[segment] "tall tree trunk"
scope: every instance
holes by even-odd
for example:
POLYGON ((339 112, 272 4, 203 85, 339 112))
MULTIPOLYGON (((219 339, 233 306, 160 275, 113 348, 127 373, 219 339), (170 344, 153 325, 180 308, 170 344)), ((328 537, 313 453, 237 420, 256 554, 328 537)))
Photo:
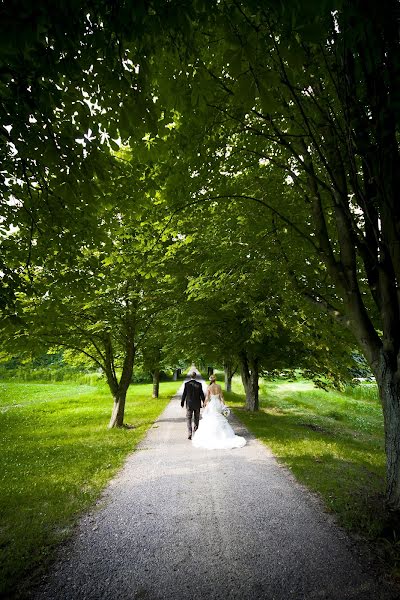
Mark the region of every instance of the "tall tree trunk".
POLYGON ((154 398, 158 398, 159 396, 160 373, 160 372, 159 368, 154 369, 154 370, 152 374, 153 382, 153 390, 152 397, 154 398))
POLYGON ((259 388, 258 384, 259 372, 259 358, 248 358, 246 352, 241 352, 239 356, 241 376, 246 395, 246 409, 253 412, 259 410, 259 388))
POLYGON ((382 351, 380 358, 379 370, 376 374, 376 377, 383 409, 385 434, 386 468, 386 501, 389 508, 395 510, 400 510, 400 382, 396 366, 387 354, 382 351))
POLYGON ((178 379, 178 369, 175 369, 173 375, 173 381, 177 381, 178 379))
POLYGON ((125 405, 126 399, 126 391, 119 390, 114 396, 114 403, 111 418, 109 423, 108 428, 123 427, 125 405))
POLYGON ((235 374, 237 369, 237 365, 233 365, 232 361, 225 361, 224 364, 225 387, 225 391, 230 392, 231 391, 231 387, 233 375, 235 374))
POLYGON ((230 371, 225 368, 224 370, 225 372, 225 389, 227 392, 231 392, 232 388, 232 376, 230 372, 230 371))
POLYGON ((133 340, 133 333, 129 329, 126 341, 125 354, 121 376, 119 383, 117 380, 113 363, 109 366, 110 375, 107 373, 108 382, 113 395, 114 403, 111 417, 108 428, 121 427, 123 426, 126 395, 131 381, 133 370, 135 354, 136 349, 133 340))

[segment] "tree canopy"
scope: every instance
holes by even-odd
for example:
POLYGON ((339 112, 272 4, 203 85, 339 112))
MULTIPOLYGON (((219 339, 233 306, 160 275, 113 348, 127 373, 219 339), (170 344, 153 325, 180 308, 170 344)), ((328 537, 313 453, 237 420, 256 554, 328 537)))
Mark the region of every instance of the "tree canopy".
POLYGON ((303 3, 272 0, 171 1, 64 3, 61 8, 46 2, 37 8, 22 0, 1 6, 0 89, 2 205, 1 237, 2 309, 16 322, 21 316, 21 293, 34 307, 37 286, 42 286, 42 305, 50 306, 43 298, 68 287, 93 307, 93 322, 103 323, 96 301, 105 301, 111 315, 121 303, 121 287, 129 279, 136 294, 162 304, 170 282, 177 286, 174 293, 239 324, 235 340, 245 340, 248 375, 255 370, 254 347, 268 353, 272 333, 274 359, 279 358, 279 336, 287 337, 295 358, 314 355, 314 366, 329 371, 322 350, 328 339, 340 340, 333 322, 350 332, 369 363, 379 386, 384 411, 389 505, 400 507, 400 207, 397 197, 400 177, 398 137, 400 103, 398 6, 394 0, 328 0, 303 3), (121 142, 131 153, 116 160, 121 142), (167 273, 163 256, 171 259, 172 273, 167 273), (129 162, 129 175, 121 166, 129 162))

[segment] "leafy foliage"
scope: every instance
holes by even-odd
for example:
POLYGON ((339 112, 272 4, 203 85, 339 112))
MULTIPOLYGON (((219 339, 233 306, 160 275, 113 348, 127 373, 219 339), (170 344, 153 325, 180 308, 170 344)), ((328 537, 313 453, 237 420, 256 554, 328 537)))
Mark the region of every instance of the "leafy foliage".
MULTIPOLYGON (((0 48, 1 76, 4 219, 2 223, 2 305, 12 316, 20 312, 21 296, 15 306, 15 289, 28 298, 39 284, 41 296, 57 270, 58 304, 51 307, 61 317, 61 291, 67 299, 70 285, 78 299, 79 291, 66 271, 78 257, 78 280, 84 291, 86 316, 92 311, 90 335, 97 339, 113 327, 120 345, 121 301, 125 282, 129 281, 129 303, 142 307, 135 315, 143 324, 151 313, 139 300, 146 296, 151 307, 164 300, 159 282, 174 286, 176 296, 185 297, 185 276, 191 300, 209 303, 212 293, 207 288, 211 274, 218 279, 216 307, 239 325, 233 336, 251 360, 272 346, 268 361, 279 366, 279 336, 290 338, 290 353, 283 358, 308 361, 311 370, 329 371, 339 353, 322 350, 337 347, 339 340, 333 321, 350 331, 366 358, 378 382, 384 410, 389 455, 399 457, 399 415, 400 313, 398 291, 400 275, 399 150, 398 146, 400 45, 395 2, 275 2, 244 1, 117 3, 96 2, 79 6, 70 0, 58 15, 47 2, 39 12, 22 1, 1 8, 4 25, 18 43, 18 49, 7 43, 0 48), (182 272, 158 270, 160 253, 169 258, 182 257, 182 272), (188 268, 197 273, 190 254, 205 235, 210 246, 194 252, 204 269, 196 283, 188 268), (129 164, 133 191, 126 193, 125 159, 129 164), (129 158, 119 151, 120 139, 132 149, 129 158), (153 256, 151 236, 156 236, 162 250, 153 256), (229 268, 231 255, 244 269, 229 268), (135 203, 127 219, 126 198, 135 203), (143 217, 148 207, 155 225, 143 217), (192 222, 179 216, 190 209, 192 222), (207 225, 207 217, 215 222, 215 231, 207 225), (309 311, 301 298, 305 298, 314 308, 309 311), (98 297, 94 289, 103 276, 98 297), (330 315, 322 324, 319 315, 330 315)), ((400 470, 396 460, 388 460, 388 502, 400 507, 400 470)), ((41 310, 51 305, 41 299, 41 310)), ((70 311, 78 306, 68 301, 70 311)))

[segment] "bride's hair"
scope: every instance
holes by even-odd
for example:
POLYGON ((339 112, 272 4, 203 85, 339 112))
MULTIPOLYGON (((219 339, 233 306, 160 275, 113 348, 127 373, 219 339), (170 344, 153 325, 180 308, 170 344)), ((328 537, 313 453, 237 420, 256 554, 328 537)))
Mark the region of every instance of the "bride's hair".
POLYGON ((215 383, 216 379, 216 376, 214 375, 210 375, 209 379, 210 383, 210 384, 215 383))

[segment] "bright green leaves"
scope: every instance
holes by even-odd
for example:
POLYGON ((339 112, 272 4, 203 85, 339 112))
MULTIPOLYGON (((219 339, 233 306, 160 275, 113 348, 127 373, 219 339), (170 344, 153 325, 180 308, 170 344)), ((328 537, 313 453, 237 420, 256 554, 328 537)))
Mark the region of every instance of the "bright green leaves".
MULTIPOLYGON (((217 271, 227 308, 234 311, 236 296, 245 303, 242 287, 262 296, 261 282, 272 280, 272 267, 278 270, 281 286, 285 264, 290 272, 301 273, 300 286, 338 303, 328 276, 320 270, 319 258, 309 258, 315 249, 309 184, 310 168, 305 172, 304 156, 308 153, 317 187, 322 189, 324 207, 331 205, 330 190, 334 188, 328 146, 340 155, 344 170, 350 163, 358 178, 361 165, 347 139, 356 140, 363 115, 345 124, 341 96, 344 92, 336 58, 343 55, 339 32, 347 13, 340 2, 267 2, 195 2, 184 8, 178 2, 154 2, 149 9, 122 6, 111 14, 102 3, 82 4, 74 15, 67 1, 61 12, 72 19, 60 24, 56 9, 49 6, 33 19, 40 20, 38 49, 28 35, 26 58, 29 74, 21 73, 19 96, 15 84, 0 88, 0 93, 18 154, 5 156, 4 171, 24 183, 5 190, 4 198, 12 193, 22 204, 8 205, 6 226, 17 223, 22 230, 6 248, 6 260, 16 270, 29 261, 56 279, 53 272, 63 275, 66 289, 65 264, 74 270, 77 256, 91 286, 96 277, 105 296, 114 288, 120 293, 121 280, 151 287, 167 273, 182 279, 187 276, 186 268, 197 260, 210 278, 217 271), (85 10, 93 16, 93 26, 88 27, 85 10), (209 231, 213 220, 218 224, 216 235, 209 231), (96 264, 90 263, 82 248, 86 248, 96 264), (335 128, 334 143, 328 141, 331 128, 335 128), (119 149, 118 137, 131 149, 119 149), (335 36, 333 10, 338 10, 335 36), (50 30, 53 47, 45 41, 50 30), (351 136, 343 135, 349 124, 351 136), (230 203, 231 196, 243 197, 230 203), (37 50, 46 49, 45 58, 37 50)), ((360 106, 369 106, 359 62, 360 53, 355 52, 354 99, 361 92, 360 106)), ((333 214, 326 210, 326 218, 335 253, 338 247, 333 214)), ((1 47, 12 70, 19 72, 18 56, 1 47)), ((20 23, 17 7, 4 8, 20 23)), ((373 59, 366 72, 372 72, 376 65, 373 59)), ((358 45, 360 32, 357 25, 354 31, 358 45)), ((22 281, 17 273, 11 280, 22 281)))

